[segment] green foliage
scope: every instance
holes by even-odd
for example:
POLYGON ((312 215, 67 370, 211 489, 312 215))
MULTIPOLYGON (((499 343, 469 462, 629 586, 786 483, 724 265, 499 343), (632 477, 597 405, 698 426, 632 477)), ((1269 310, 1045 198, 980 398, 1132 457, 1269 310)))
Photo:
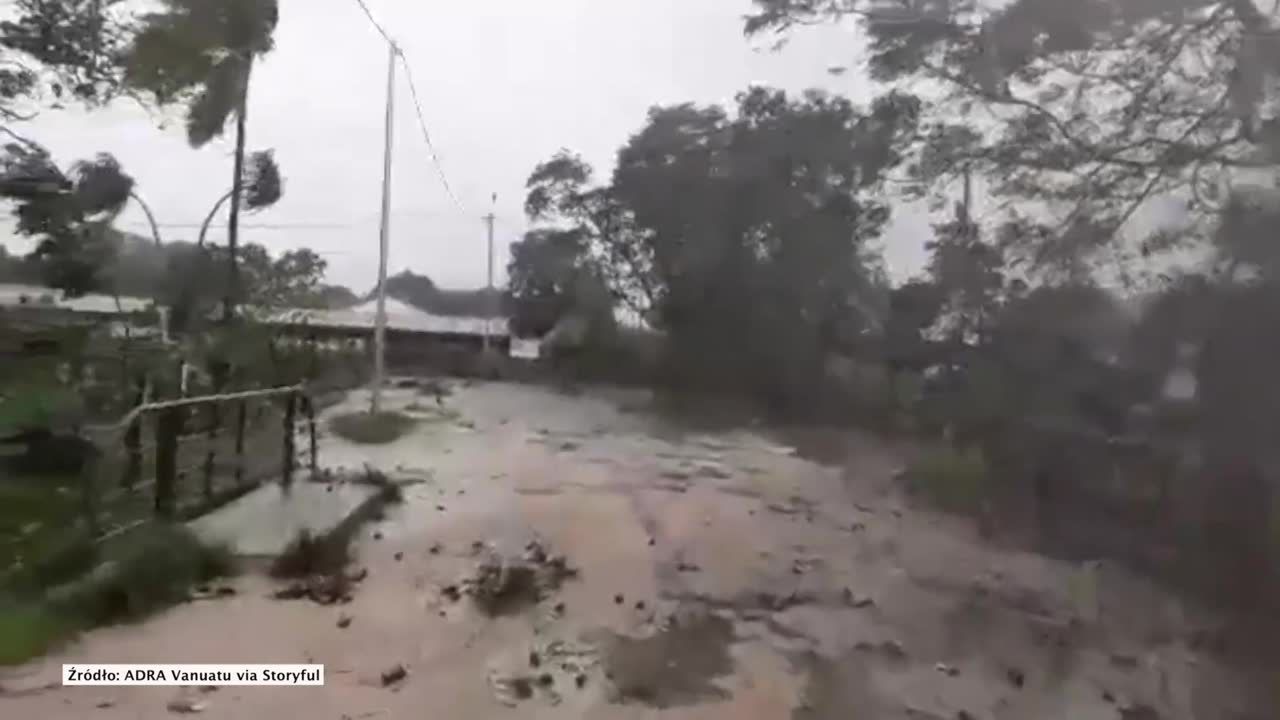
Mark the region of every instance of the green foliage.
POLYGON ((1275 80, 1280 57, 1276 18, 1263 14, 1252 0, 1171 0, 1164 2, 1017 0, 995 6, 963 0, 754 0, 757 10, 746 22, 747 33, 782 33, 799 24, 857 18, 870 38, 867 68, 872 77, 918 90, 930 97, 909 168, 920 192, 945 189, 969 170, 987 179, 989 192, 1015 202, 1005 216, 1014 254, 1061 280, 1089 261, 1116 257, 1133 262, 1171 246, 1144 245, 1140 259, 1119 244, 1117 233, 1148 199, 1165 195, 1185 199, 1195 235, 1204 237, 1214 224, 1222 200, 1218 193, 1244 168, 1273 168, 1280 156, 1275 80), (968 120, 980 108, 995 124, 980 130, 968 120))
POLYGON ((54 611, 82 620, 86 626, 141 619, 157 611, 186 600, 192 587, 234 572, 234 560, 228 548, 205 546, 184 527, 159 524, 152 524, 124 536, 103 554, 108 569, 75 586, 54 603, 54 611))
POLYGON ((517 322, 534 334, 570 315, 606 317, 619 302, 668 333, 671 366, 685 382, 722 388, 749 388, 780 407, 800 408, 816 396, 825 353, 852 350, 888 305, 886 283, 869 241, 880 233, 890 212, 874 195, 886 172, 902 160, 895 148, 912 132, 919 107, 915 99, 890 93, 864 109, 815 90, 796 99, 776 90, 753 88, 741 94, 733 111, 687 104, 653 109, 645 126, 622 147, 611 183, 594 187, 590 170, 579 158, 564 151, 536 168, 530 179, 526 209, 537 226, 514 251, 510 275, 517 322))
POLYGON ((224 319, 230 319, 246 283, 238 281, 239 209, 248 187, 250 208, 273 204, 281 192, 279 171, 269 153, 256 155, 245 168, 245 115, 253 61, 274 49, 273 34, 279 19, 277 0, 228 0, 216 4, 198 0, 163 0, 161 11, 146 14, 125 60, 125 79, 132 88, 152 96, 158 104, 182 103, 186 107, 188 140, 193 147, 202 147, 221 135, 229 119, 236 119, 235 157, 232 175, 231 206, 228 239, 229 263, 228 284, 224 299, 224 319))
POLYGON ((969 513, 977 512, 990 494, 990 473, 983 452, 977 448, 962 450, 947 447, 931 450, 909 468, 904 479, 911 491, 922 495, 938 507, 951 511, 969 513))
POLYGON ((272 36, 278 21, 277 0, 230 0, 218 4, 197 0, 164 0, 160 11, 146 14, 126 58, 126 81, 135 89, 149 93, 162 105, 176 102, 186 104, 188 137, 193 146, 200 147, 221 134, 228 119, 239 112, 248 83, 253 59, 271 51, 274 45, 272 36))
POLYGON ((75 623, 52 611, 32 604, 16 604, 0 601, 0 666, 17 665, 44 654, 60 643, 72 638, 78 629, 75 623))
POLYGON ((38 243, 32 257, 41 270, 45 283, 72 296, 103 290, 107 285, 103 271, 112 266, 118 246, 118 236, 109 226, 129 201, 135 181, 124 172, 114 157, 102 153, 93 160, 76 163, 66 175, 54 163, 45 149, 33 144, 10 143, 0 163, 4 175, 11 180, 0 185, 0 196, 13 201, 18 234, 37 239, 38 243))
MULTIPOLYGON (((23 561, 23 568, 12 581, 14 587, 29 589, 48 589, 71 581, 88 573, 101 558, 98 547, 86 532, 76 531, 59 538, 23 561)), ((59 516, 46 516, 46 521, 64 524, 73 515, 66 513, 59 516)), ((29 520, 40 516, 30 515, 29 520)))
POLYGON ((71 638, 78 631, 109 623, 139 620, 155 612, 186 600, 192 587, 234 572, 234 561, 228 549, 203 545, 184 527, 155 524, 137 530, 101 547, 93 547, 81 538, 55 550, 26 577, 27 582, 36 581, 26 591, 48 589, 68 582, 41 602, 0 598, 0 665, 17 664, 43 654, 58 643, 71 638), (99 560, 103 563, 95 572, 87 573, 99 560))
POLYGON ((15 383, 7 382, 0 399, 0 436, 16 431, 45 429, 83 416, 83 404, 79 395, 74 389, 46 378, 41 382, 28 375, 27 382, 15 383))
POLYGON ((111 98, 118 90, 121 78, 118 59, 129 34, 128 15, 124 8, 127 0, 16 0, 0 27, 0 44, 5 62, 0 72, 0 116, 5 120, 24 119, 24 108, 14 106, 20 101, 41 97, 52 98, 56 105, 69 97, 87 103, 95 103, 111 98))
POLYGON ((396 441, 406 434, 415 424, 414 419, 402 413, 396 412, 381 412, 376 414, 363 412, 354 412, 333 417, 330 421, 330 428, 337 435, 350 442, 361 444, 388 444, 396 441))

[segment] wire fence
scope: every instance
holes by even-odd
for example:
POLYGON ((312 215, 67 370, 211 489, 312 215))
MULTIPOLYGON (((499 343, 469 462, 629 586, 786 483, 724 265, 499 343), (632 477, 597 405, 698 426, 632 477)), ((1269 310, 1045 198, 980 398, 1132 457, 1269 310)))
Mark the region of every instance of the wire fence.
POLYGON ((299 473, 315 474, 318 468, 316 406, 305 386, 296 386, 142 403, 115 423, 86 428, 81 435, 81 448, 87 458, 79 477, 32 486, 32 501, 24 513, 24 523, 17 534, 0 540, 0 581, 62 548, 87 540, 98 544, 155 521, 186 521, 207 513, 273 480, 289 485, 299 473))

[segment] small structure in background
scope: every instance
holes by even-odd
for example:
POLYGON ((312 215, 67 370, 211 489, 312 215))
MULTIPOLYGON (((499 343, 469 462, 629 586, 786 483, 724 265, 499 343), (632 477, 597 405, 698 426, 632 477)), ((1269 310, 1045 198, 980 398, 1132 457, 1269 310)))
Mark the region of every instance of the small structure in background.
MULTIPOLYGON (((486 344, 505 352, 510 350, 511 338, 506 319, 439 315, 424 311, 389 297, 386 301, 386 360, 389 367, 415 368, 432 365, 448 372, 458 372, 461 364, 472 362, 481 355, 486 344)), ((370 301, 354 307, 334 310, 320 309, 289 309, 260 313, 259 322, 279 328, 281 334, 320 343, 349 342, 371 343, 377 318, 376 302, 370 301)))
POLYGON ((28 324, 53 326, 58 325, 107 325, 108 332, 112 337, 165 338, 164 313, 156 311, 153 300, 134 297, 90 294, 74 298, 59 297, 59 291, 45 287, 16 284, 0 284, 0 311, 28 324))

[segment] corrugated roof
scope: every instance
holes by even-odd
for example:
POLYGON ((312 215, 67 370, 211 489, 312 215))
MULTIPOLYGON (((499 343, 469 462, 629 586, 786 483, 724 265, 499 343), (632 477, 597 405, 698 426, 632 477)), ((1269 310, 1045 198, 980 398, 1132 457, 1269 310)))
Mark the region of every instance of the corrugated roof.
POLYGON ((59 290, 45 287, 19 284, 0 284, 0 306, 21 306, 28 305, 38 307, 55 308, 74 312, 104 314, 116 314, 122 310, 127 313, 145 311, 153 302, 148 299, 123 296, 119 297, 119 306, 114 296, 101 294, 92 294, 70 299, 64 298, 59 290))
MULTIPOLYGON (((387 328, 395 331, 434 334, 443 334, 502 337, 508 334, 508 319, 455 316, 442 316, 429 313, 389 297, 386 303, 387 328)), ((373 329, 376 322, 376 301, 369 301, 350 308, 335 310, 292 309, 267 314, 262 320, 268 324, 291 325, 354 329, 373 329)))

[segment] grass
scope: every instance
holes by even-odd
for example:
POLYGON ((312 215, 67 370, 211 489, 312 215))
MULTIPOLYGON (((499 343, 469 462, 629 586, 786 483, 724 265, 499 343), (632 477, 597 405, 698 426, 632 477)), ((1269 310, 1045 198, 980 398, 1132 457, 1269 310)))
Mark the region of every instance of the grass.
POLYGON ((106 624, 136 621, 187 599, 192 587, 232 573, 235 565, 228 549, 204 545, 184 527, 158 524, 139 529, 97 550, 69 544, 61 560, 45 567, 59 569, 32 574, 21 598, 0 599, 0 665, 18 664, 44 653, 81 631, 106 624), (70 582, 64 575, 88 569, 98 560, 97 570, 70 582))
POLYGON ((948 447, 930 451, 906 471, 905 480, 910 491, 923 496, 937 506, 950 511, 970 513, 977 512, 987 496, 989 487, 989 469, 983 453, 979 449, 961 450, 948 447))
POLYGON ((377 413, 358 412, 339 415, 331 419, 330 428, 336 435, 356 444, 388 444, 396 441, 409 431, 415 425, 415 420, 400 412, 388 411, 377 413))
POLYGON ((86 620, 90 626, 142 619, 154 612, 185 600, 191 587, 231 574, 234 569, 234 561, 229 549, 205 545, 183 527, 156 524, 126 535, 114 546, 103 549, 103 561, 110 569, 73 586, 53 600, 54 606, 65 613, 86 620))
POLYGON ((65 527, 71 519, 75 518, 81 507, 81 495, 74 479, 59 477, 37 477, 21 476, 0 467, 0 572, 10 566, 45 530, 65 527), (29 535, 27 531, 29 527, 38 529, 29 535))
POLYGON ((0 606, 0 667, 19 664, 44 654, 60 643, 74 636, 78 628, 74 622, 45 608, 32 604, 0 606))

